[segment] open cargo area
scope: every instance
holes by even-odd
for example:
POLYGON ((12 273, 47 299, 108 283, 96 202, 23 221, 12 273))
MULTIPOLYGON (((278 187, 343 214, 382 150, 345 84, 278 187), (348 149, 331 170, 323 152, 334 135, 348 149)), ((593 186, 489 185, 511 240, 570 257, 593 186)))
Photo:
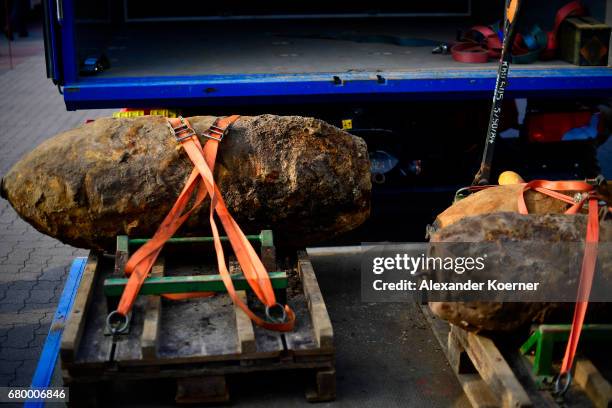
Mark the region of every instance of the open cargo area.
MULTIPOLYGON (((494 24, 503 11, 501 3, 479 1, 433 2, 423 9, 411 3, 404 5, 383 4, 372 7, 341 3, 331 8, 318 2, 274 8, 272 4, 258 14, 242 2, 211 9, 199 7, 198 2, 182 1, 171 12, 154 7, 139 7, 137 2, 108 2, 91 9, 86 1, 73 0, 63 9, 64 19, 74 19, 75 24, 64 26, 61 33, 53 32, 50 38, 63 47, 64 59, 50 58, 52 77, 65 85, 67 108, 72 109, 109 106, 122 107, 162 106, 166 107, 209 106, 316 103, 335 101, 368 102, 390 97, 398 99, 485 97, 494 85, 496 66, 494 59, 484 64, 468 64, 454 61, 451 55, 432 54, 433 48, 444 43, 450 46, 458 39, 458 32, 467 32, 472 26, 494 24), (105 58, 104 69, 92 74, 83 72, 83 63, 92 59, 105 58), (118 100, 120 92, 129 93, 118 100)), ((612 88, 610 72, 602 67, 578 67, 556 58, 552 60, 515 65, 510 74, 514 84, 507 92, 516 97, 532 96, 543 91, 565 97, 583 95, 586 89, 592 95, 603 96, 612 88)), ((560 0, 544 4, 537 2, 527 4, 520 26, 526 33, 538 24, 544 30, 554 30, 555 13, 565 4, 560 0)), ((605 20, 605 0, 586 0, 585 4, 596 19, 605 20)))
MULTIPOLYGON (((289 75, 312 74, 327 75, 331 82, 333 73, 357 74, 362 73, 379 74, 384 79, 393 80, 398 74, 433 75, 439 78, 452 77, 459 71, 488 72, 496 70, 497 62, 493 60, 485 64, 467 64, 455 61, 449 55, 431 54, 436 44, 454 42, 457 30, 469 28, 465 20, 445 18, 442 25, 439 20, 398 18, 348 19, 326 19, 251 21, 232 20, 226 21, 142 22, 125 24, 120 29, 98 25, 76 26, 80 58, 104 50, 110 61, 110 68, 98 74, 95 78, 148 77, 178 77, 204 75, 253 75, 270 74, 289 75)), ((541 71, 574 70, 575 66, 565 61, 553 60, 513 67, 513 71, 520 70, 521 74, 546 75, 541 71)))

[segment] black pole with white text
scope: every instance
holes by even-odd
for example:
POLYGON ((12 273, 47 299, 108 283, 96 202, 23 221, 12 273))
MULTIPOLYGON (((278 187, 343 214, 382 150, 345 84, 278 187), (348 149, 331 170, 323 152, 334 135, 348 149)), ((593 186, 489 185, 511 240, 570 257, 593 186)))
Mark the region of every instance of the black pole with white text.
POLYGON ((492 105, 481 164, 472 184, 475 185, 485 185, 490 183, 491 168, 495 143, 498 135, 501 120, 503 101, 508 79, 510 64, 512 57, 512 45, 514 41, 516 20, 519 9, 519 0, 508 0, 506 10, 504 22, 504 35, 502 49, 497 73, 496 82, 492 105))

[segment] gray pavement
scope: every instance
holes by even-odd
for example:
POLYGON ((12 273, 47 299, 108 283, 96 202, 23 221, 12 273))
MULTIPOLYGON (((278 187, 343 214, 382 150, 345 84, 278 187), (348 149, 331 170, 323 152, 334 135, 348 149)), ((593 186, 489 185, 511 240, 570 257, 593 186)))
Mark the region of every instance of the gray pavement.
MULTIPOLYGON (((71 262, 75 256, 85 255, 86 251, 64 245, 56 240, 41 234, 19 218, 6 200, 0 200, 0 386, 28 386, 57 304, 71 262)), ((0 176, 4 174, 21 156, 48 137, 81 124, 87 119, 107 115, 109 111, 90 111, 66 112, 62 97, 50 80, 46 78, 41 35, 39 30, 34 29, 29 38, 15 41, 12 48, 14 68, 9 68, 7 40, 0 40, 0 176)))

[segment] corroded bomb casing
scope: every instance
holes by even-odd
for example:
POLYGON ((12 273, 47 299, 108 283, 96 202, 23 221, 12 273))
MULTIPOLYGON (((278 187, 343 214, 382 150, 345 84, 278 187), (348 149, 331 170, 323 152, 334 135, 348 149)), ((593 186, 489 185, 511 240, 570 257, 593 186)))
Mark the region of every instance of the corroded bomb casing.
MULTIPOLYGON (((25 156, 3 177, 1 193, 23 218, 43 233, 75 246, 96 249, 112 249, 117 234, 146 237, 152 235, 177 198, 193 166, 168 127, 164 116, 147 116, 132 118, 102 118, 50 138, 25 156)), ((263 229, 273 229, 277 245, 304 246, 352 230, 369 217, 371 185, 367 147, 363 140, 317 119, 297 116, 262 115, 253 117, 241 116, 229 129, 220 145, 214 174, 220 189, 230 211, 246 233, 256 233, 263 229)), ((209 235, 208 202, 185 223, 179 235, 209 235)), ((199 136, 217 119, 210 115, 187 118, 199 136)), ((202 144, 208 139, 200 136, 202 144)))

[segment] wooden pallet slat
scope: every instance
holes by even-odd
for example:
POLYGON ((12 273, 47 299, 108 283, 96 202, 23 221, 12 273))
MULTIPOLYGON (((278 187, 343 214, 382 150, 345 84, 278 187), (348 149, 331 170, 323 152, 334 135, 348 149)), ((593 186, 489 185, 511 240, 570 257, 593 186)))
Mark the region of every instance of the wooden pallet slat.
POLYGON ((221 376, 215 376, 193 377, 182 378, 177 380, 177 390, 175 400, 178 403, 185 403, 189 404, 200 403, 204 403, 208 404, 215 403, 224 403, 229 401, 229 393, 225 378, 222 374, 221 376))
POLYGON ((451 332, 458 340, 460 344, 464 347, 474 366, 493 393, 499 396, 503 407, 531 407, 532 403, 524 389, 515 376, 507 363, 491 339, 466 331, 451 324, 451 332))
MULTIPOLYGON (((249 354, 257 352, 257 344, 253 327, 252 321, 240 307, 234 305, 237 332, 238 346, 239 352, 242 354, 249 354)), ((247 296, 245 291, 236 291, 238 298, 246 304, 247 300, 247 296)))
POLYGON ((456 338, 451 335, 448 323, 442 321, 433 315, 431 311, 427 305, 422 305, 421 309, 432 330, 434 335, 447 358, 466 396, 474 408, 496 408, 500 406, 500 402, 490 390, 487 384, 481 378, 479 374, 475 373, 475 369, 471 363, 468 365, 465 361, 467 354, 456 338))
POLYGON ((318 371, 315 376, 315 383, 313 387, 306 392, 306 399, 310 402, 319 402, 332 400, 336 398, 336 374, 335 369, 332 368, 318 371))
POLYGON ((462 374, 474 374, 476 371, 467 353, 456 337, 450 332, 448 334, 447 357, 449 364, 455 373, 462 374))
POLYGON ((161 321, 157 363, 165 364, 202 363, 235 359, 240 353, 238 345, 234 308, 230 298, 226 295, 218 295, 208 298, 197 298, 186 301, 163 301, 163 311, 161 321))
MULTIPOLYGON (((239 353, 244 354, 249 354, 257 352, 257 344, 255 338, 255 334, 252 321, 242 309, 236 305, 234 305, 234 309, 239 353)), ((229 270, 230 274, 243 274, 240 266, 235 257, 231 256, 229 260, 229 270)), ((236 293, 239 299, 247 304, 248 300, 246 291, 237 291, 236 293)))
POLYGON ((612 386, 602 375, 589 359, 578 359, 575 364, 574 380, 576 384, 583 389, 596 408, 607 408, 612 407, 612 386))
MULTIPOLYGON (((85 325, 76 355, 73 364, 66 364, 67 362, 62 359, 62 365, 84 368, 85 371, 90 371, 96 375, 98 374, 112 357, 112 351, 113 347, 112 336, 105 335, 106 331, 105 323, 106 317, 110 310, 107 302, 95 300, 103 298, 103 286, 100 277, 104 269, 105 259, 100 257, 99 261, 102 265, 98 265, 99 270, 93 290, 92 299, 87 311, 85 325)), ((72 371, 73 367, 68 368, 72 371)))
MULTIPOLYGON (((159 329, 161 316, 161 298, 158 296, 148 296, 143 324, 143 328, 140 341, 141 347, 141 352, 143 359, 155 359, 157 356, 157 349, 159 333, 159 329)), ((160 277, 164 275, 164 262, 163 258, 158 258, 155 264, 152 268, 150 276, 154 277, 160 277)))
POLYGON ((87 261, 76 296, 68 321, 63 333, 60 348, 60 355, 63 362, 68 363, 72 363, 75 359, 77 350, 78 350, 85 326, 85 317, 92 299, 94 284, 98 270, 98 256, 90 251, 87 261))
POLYGON ((314 358, 321 355, 322 351, 318 344, 310 313, 305 295, 303 293, 292 296, 290 304, 296 316, 296 323, 293 331, 284 334, 287 349, 294 359, 299 360, 306 360, 314 358))
POLYGON ((318 347, 324 349, 333 349, 333 329, 325 303, 319 287, 317 283, 313 268, 307 256, 303 251, 298 254, 298 271, 303 287, 304 294, 306 297, 313 327, 315 334, 318 347))

